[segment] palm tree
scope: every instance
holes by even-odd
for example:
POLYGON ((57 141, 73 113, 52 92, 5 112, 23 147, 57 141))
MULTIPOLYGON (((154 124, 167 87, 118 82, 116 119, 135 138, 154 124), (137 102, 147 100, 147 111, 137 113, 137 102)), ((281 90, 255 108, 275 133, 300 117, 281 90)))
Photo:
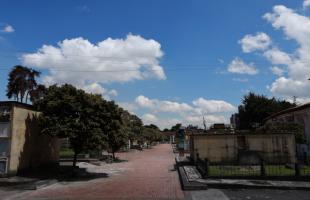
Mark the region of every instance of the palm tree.
POLYGON ((15 100, 23 103, 24 99, 25 99, 27 104, 28 97, 30 92, 36 89, 37 85, 35 78, 40 76, 40 72, 37 71, 23 66, 18 65, 13 68, 9 74, 8 82, 7 87, 7 94, 6 94, 9 99, 14 98, 15 100))

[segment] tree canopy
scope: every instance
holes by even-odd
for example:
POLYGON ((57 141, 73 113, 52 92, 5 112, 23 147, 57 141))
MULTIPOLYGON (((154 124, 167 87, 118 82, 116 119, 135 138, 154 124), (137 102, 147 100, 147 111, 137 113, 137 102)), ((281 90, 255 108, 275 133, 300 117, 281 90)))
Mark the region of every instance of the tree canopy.
POLYGON ((242 100, 242 105, 239 106, 239 110, 238 114, 240 122, 240 129, 251 129, 258 125, 262 124, 264 119, 273 114, 283 110, 289 108, 296 106, 296 105, 286 101, 273 98, 267 98, 266 96, 262 95, 258 95, 254 93, 248 93, 250 94, 244 96, 242 100))
POLYGON ((35 102, 35 107, 43 113, 40 116, 40 123, 43 133, 61 138, 68 138, 74 153, 74 160, 73 165, 75 166, 77 154, 81 153, 83 150, 90 149, 101 148, 105 146, 106 136, 102 127, 107 116, 105 116, 105 101, 100 96, 86 93, 82 90, 78 89, 70 85, 66 84, 60 87, 55 85, 48 87, 45 97, 35 102))
MULTIPOLYGON (((10 100, 12 98, 16 100, 23 103, 25 100, 26 104, 30 96, 30 100, 34 100, 37 96, 38 92, 34 92, 38 89, 38 85, 36 81, 36 77, 39 77, 40 73, 40 72, 30 68, 18 65, 17 65, 10 71, 8 81, 6 95, 10 100)), ((42 86, 41 85, 40 90, 41 91, 42 90, 42 86)))

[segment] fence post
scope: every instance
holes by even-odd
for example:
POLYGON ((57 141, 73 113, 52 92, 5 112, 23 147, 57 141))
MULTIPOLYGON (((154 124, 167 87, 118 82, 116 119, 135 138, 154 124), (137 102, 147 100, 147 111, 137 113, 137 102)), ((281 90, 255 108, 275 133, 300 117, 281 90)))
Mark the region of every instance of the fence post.
POLYGON ((261 176, 265 176, 266 174, 265 166, 265 162, 262 158, 261 160, 260 167, 261 176))
POLYGON ((298 162, 296 162, 295 165, 295 176, 300 176, 300 166, 298 162))
POLYGON ((209 161, 206 157, 205 160, 205 171, 204 178, 208 177, 209 175, 209 161))
POLYGON ((199 158, 199 153, 197 151, 196 156, 196 164, 198 162, 199 158))
POLYGON ((308 161, 307 152, 304 152, 303 155, 304 164, 307 165, 308 165, 308 161))

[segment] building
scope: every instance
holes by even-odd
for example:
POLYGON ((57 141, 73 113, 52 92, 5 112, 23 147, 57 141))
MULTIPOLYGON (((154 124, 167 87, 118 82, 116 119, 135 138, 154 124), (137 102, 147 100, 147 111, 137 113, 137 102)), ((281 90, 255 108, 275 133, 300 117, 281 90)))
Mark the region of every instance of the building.
POLYGON ((235 129, 239 129, 240 127, 240 125, 239 114, 237 113, 233 114, 232 114, 230 118, 230 122, 231 126, 235 129))
POLYGON ((206 134, 195 134, 190 136, 190 149, 191 157, 196 161, 198 152, 200 158, 207 159, 211 162, 216 163, 237 163, 258 164, 262 159, 269 163, 294 163, 296 154, 295 142, 295 138, 293 134, 256 134, 252 133, 244 134, 215 134, 210 133, 206 134))
POLYGON ((2 101, 0 104, 0 175, 14 175, 25 170, 34 169, 43 165, 47 165, 53 163, 58 162, 59 156, 59 144, 58 139, 45 135, 41 135, 37 122, 37 118, 39 113, 35 111, 31 105, 16 102, 6 101, 2 101))
POLYGON ((310 155, 310 103, 309 103, 287 109, 274 114, 268 117, 265 121, 265 123, 296 123, 304 127, 304 132, 306 140, 306 144, 298 144, 297 147, 297 152, 299 156, 303 156, 305 153, 308 158, 310 155))

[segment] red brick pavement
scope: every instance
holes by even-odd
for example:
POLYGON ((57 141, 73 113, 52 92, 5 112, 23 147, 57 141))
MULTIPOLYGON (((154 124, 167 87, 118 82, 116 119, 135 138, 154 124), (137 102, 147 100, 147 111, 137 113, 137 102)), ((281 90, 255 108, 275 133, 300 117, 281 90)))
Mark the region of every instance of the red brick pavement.
POLYGON ((123 174, 114 176, 107 178, 97 179, 94 181, 85 182, 77 184, 72 184, 61 186, 52 186, 28 193, 22 198, 31 199, 101 199, 127 199, 184 199, 184 194, 181 189, 177 172, 171 170, 174 163, 174 155, 169 144, 156 145, 153 149, 146 150, 139 152, 119 153, 118 156, 123 159, 127 159, 129 162, 124 162, 120 165, 128 169, 123 174))

